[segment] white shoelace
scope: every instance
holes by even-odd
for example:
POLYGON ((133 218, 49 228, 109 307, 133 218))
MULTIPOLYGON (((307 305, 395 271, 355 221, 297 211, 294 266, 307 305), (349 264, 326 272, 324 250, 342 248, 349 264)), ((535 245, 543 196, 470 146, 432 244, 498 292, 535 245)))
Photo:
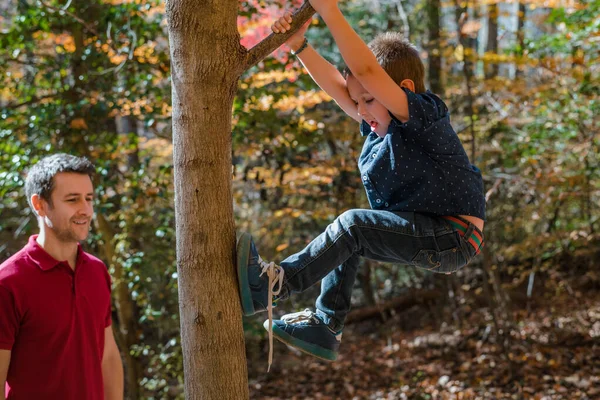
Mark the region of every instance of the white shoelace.
POLYGON ((269 286, 267 310, 268 314, 269 327, 268 331, 269 337, 269 349, 268 372, 270 371, 270 367, 273 359, 273 333, 272 329, 273 319, 273 296, 279 295, 282 288, 284 276, 284 270, 273 262, 267 263, 259 255, 258 262, 262 269, 260 276, 266 273, 269 279, 268 286, 269 286), (276 285, 277 289, 275 290, 276 285))
POLYGON ((281 320, 287 324, 292 324, 307 321, 313 321, 315 320, 314 313, 308 308, 303 311, 298 312, 284 315, 281 319, 281 320))
MULTIPOLYGON (((321 324, 325 323, 315 315, 317 314, 308 308, 303 311, 298 312, 289 314, 282 316, 281 320, 287 324, 292 324, 304 322, 312 322, 317 324, 321 324)), ((333 331, 330 327, 326 325, 330 332, 335 335, 336 340, 341 341, 342 335, 341 331, 337 332, 333 331)))

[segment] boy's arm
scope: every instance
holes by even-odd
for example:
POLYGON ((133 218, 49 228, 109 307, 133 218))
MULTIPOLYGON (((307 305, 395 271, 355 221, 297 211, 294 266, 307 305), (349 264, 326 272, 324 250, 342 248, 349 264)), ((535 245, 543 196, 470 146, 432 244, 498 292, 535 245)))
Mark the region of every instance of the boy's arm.
POLYGON ((301 53, 297 55, 300 60, 318 86, 334 99, 343 111, 356 121, 361 123, 362 119, 358 114, 358 110, 356 105, 348 93, 345 80, 339 71, 316 51, 312 46, 308 45, 301 53))
MULTIPOLYGON (((339 71, 325 59, 317 53, 315 49, 309 45, 297 55, 300 60, 318 86, 334 99, 339 106, 351 117, 360 123, 362 120, 358 114, 358 110, 356 105, 348 93, 345 80, 339 71)), ((309 21, 287 40, 286 44, 295 52, 301 47, 306 39, 304 35, 310 23, 309 21)), ((271 26, 274 33, 283 33, 291 28, 292 17, 290 12, 286 12, 271 26)))
POLYGON ((406 94, 399 85, 395 83, 378 63, 376 58, 369 48, 348 23, 339 9, 336 0, 310 0, 311 4, 323 19, 330 30, 345 61, 352 73, 367 91, 399 119, 404 122, 409 120, 408 102, 406 94))

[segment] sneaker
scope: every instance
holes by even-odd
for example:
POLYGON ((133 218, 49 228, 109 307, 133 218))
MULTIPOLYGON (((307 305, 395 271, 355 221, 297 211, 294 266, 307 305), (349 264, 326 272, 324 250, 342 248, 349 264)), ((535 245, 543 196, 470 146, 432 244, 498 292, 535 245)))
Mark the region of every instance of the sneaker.
MULTIPOLYGON (((273 334, 278 340, 303 352, 326 361, 336 361, 338 354, 338 350, 341 342, 342 332, 335 332, 330 329, 320 317, 309 309, 305 309, 304 311, 296 313, 284 315, 280 320, 274 320, 272 326, 273 334)), ((269 322, 268 320, 264 322, 264 327, 268 330, 269 322)))
POLYGON ((267 310, 271 310, 274 305, 274 297, 280 293, 282 287, 284 275, 284 270, 279 266, 272 263, 267 263, 259 256, 253 241, 251 235, 247 233, 243 233, 240 237, 237 244, 237 268, 238 282, 243 314, 249 316, 261 311, 267 310))

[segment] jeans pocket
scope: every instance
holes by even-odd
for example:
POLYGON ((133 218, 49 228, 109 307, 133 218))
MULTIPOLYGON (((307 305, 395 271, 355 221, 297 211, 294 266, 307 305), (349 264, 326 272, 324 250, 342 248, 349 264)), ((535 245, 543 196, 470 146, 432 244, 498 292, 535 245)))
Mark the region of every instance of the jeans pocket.
POLYGON ((465 265, 464 258, 461 249, 457 247, 442 251, 430 250, 420 250, 414 258, 413 257, 412 264, 417 267, 428 270, 433 272, 449 274, 456 271, 465 265))

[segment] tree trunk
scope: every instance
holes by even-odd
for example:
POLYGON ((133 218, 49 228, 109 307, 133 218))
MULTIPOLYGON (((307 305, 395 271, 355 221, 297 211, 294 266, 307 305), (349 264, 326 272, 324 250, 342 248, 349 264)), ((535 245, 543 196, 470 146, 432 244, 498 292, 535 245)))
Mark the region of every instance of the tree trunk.
MULTIPOLYGON (((523 57, 524 52, 525 48, 525 30, 524 28, 526 20, 526 6, 524 0, 520 0, 518 6, 518 13, 517 34, 517 38, 519 49, 518 53, 519 57, 523 57)), ((523 72, 519 65, 518 59, 517 61, 516 66, 516 76, 518 77, 523 74, 523 72)))
MULTIPOLYGON (((491 3, 487 5, 488 11, 488 19, 486 53, 497 54, 498 52, 498 7, 497 3, 491 3)), ((485 66, 485 78, 490 79, 496 77, 499 71, 499 66, 497 62, 487 62, 485 66)))
POLYGON ((466 3, 466 7, 463 9, 460 5, 458 0, 454 0, 456 21, 457 25, 457 34, 459 43, 465 50, 465 54, 463 62, 463 74, 465 78, 467 93, 467 112, 469 113, 470 123, 469 127, 471 134, 471 162, 475 162, 476 150, 475 119, 474 121, 475 110, 474 105, 475 104, 472 87, 472 80, 473 74, 472 67, 472 63, 466 55, 466 50, 469 46, 469 40, 463 33, 463 28, 468 19, 468 10, 469 2, 466 3))
POLYGON ((241 53, 238 33, 236 29, 237 1, 211 1, 198 3, 187 1, 167 2, 172 69, 172 91, 173 151, 176 223, 177 231, 177 260, 181 331, 184 360, 186 399, 245 399, 249 398, 243 330, 234 266, 235 228, 233 218, 231 182, 231 112, 237 81, 241 73, 236 55, 241 53))
POLYGON ((184 357, 185 391, 187 399, 245 399, 249 398, 243 328, 234 262, 235 248, 235 233, 232 198, 232 150, 231 146, 232 118, 232 107, 238 80, 244 70, 254 65, 278 47, 312 16, 315 10, 304 5, 294 17, 293 28, 286 34, 269 36, 249 51, 241 45, 236 23, 239 2, 235 0, 208 0, 200 2, 188 0, 173 0, 166 3, 166 12, 168 19, 172 72, 172 107, 175 208, 177 235, 177 259, 181 339, 184 357))
MULTIPOLYGON (((115 287, 114 297, 119 321, 118 331, 116 333, 119 337, 122 346, 121 351, 125 355, 126 393, 128 398, 134 400, 140 399, 140 380, 143 375, 142 366, 138 358, 130 354, 132 346, 140 343, 138 332, 140 328, 138 323, 139 313, 138 307, 131 296, 128 286, 129 281, 125 275, 122 264, 113 262, 115 287)), ((116 117, 115 125, 118 135, 128 135, 132 133, 137 133, 137 121, 130 115, 116 117)), ((140 236, 137 232, 138 228, 134 220, 136 214, 129 211, 126 224, 130 232, 129 239, 131 248, 135 253, 141 249, 140 236)), ((140 168, 138 147, 136 142, 136 149, 127 154, 127 165, 129 170, 136 171, 140 168)), ((110 238, 114 237, 114 233, 110 233, 110 238)), ((108 221, 101 220, 105 225, 108 221)), ((105 228, 105 232, 109 229, 105 228)))
POLYGON ((368 307, 376 307, 377 303, 373 289, 373 286, 371 280, 372 270, 372 266, 373 262, 371 260, 365 259, 357 275, 357 280, 358 280, 363 293, 365 304, 368 307))
POLYGON ((441 4, 440 0, 428 0, 427 8, 428 16, 428 27, 429 33, 428 46, 428 73, 430 90, 437 94, 443 94, 442 75, 442 66, 440 32, 440 12, 441 4))
POLYGON ((115 253, 112 240, 115 235, 113 229, 102 213, 98 213, 96 217, 98 229, 104 243, 102 247, 105 259, 113 269, 112 279, 114 284, 113 296, 118 318, 118 323, 113 325, 113 329, 125 366, 125 383, 127 398, 134 400, 140 399, 139 379, 142 374, 142 368, 138 360, 134 358, 130 351, 132 345, 139 343, 139 338, 137 335, 137 325, 134 310, 135 306, 129 292, 128 283, 124 274, 123 266, 116 261, 115 253))

